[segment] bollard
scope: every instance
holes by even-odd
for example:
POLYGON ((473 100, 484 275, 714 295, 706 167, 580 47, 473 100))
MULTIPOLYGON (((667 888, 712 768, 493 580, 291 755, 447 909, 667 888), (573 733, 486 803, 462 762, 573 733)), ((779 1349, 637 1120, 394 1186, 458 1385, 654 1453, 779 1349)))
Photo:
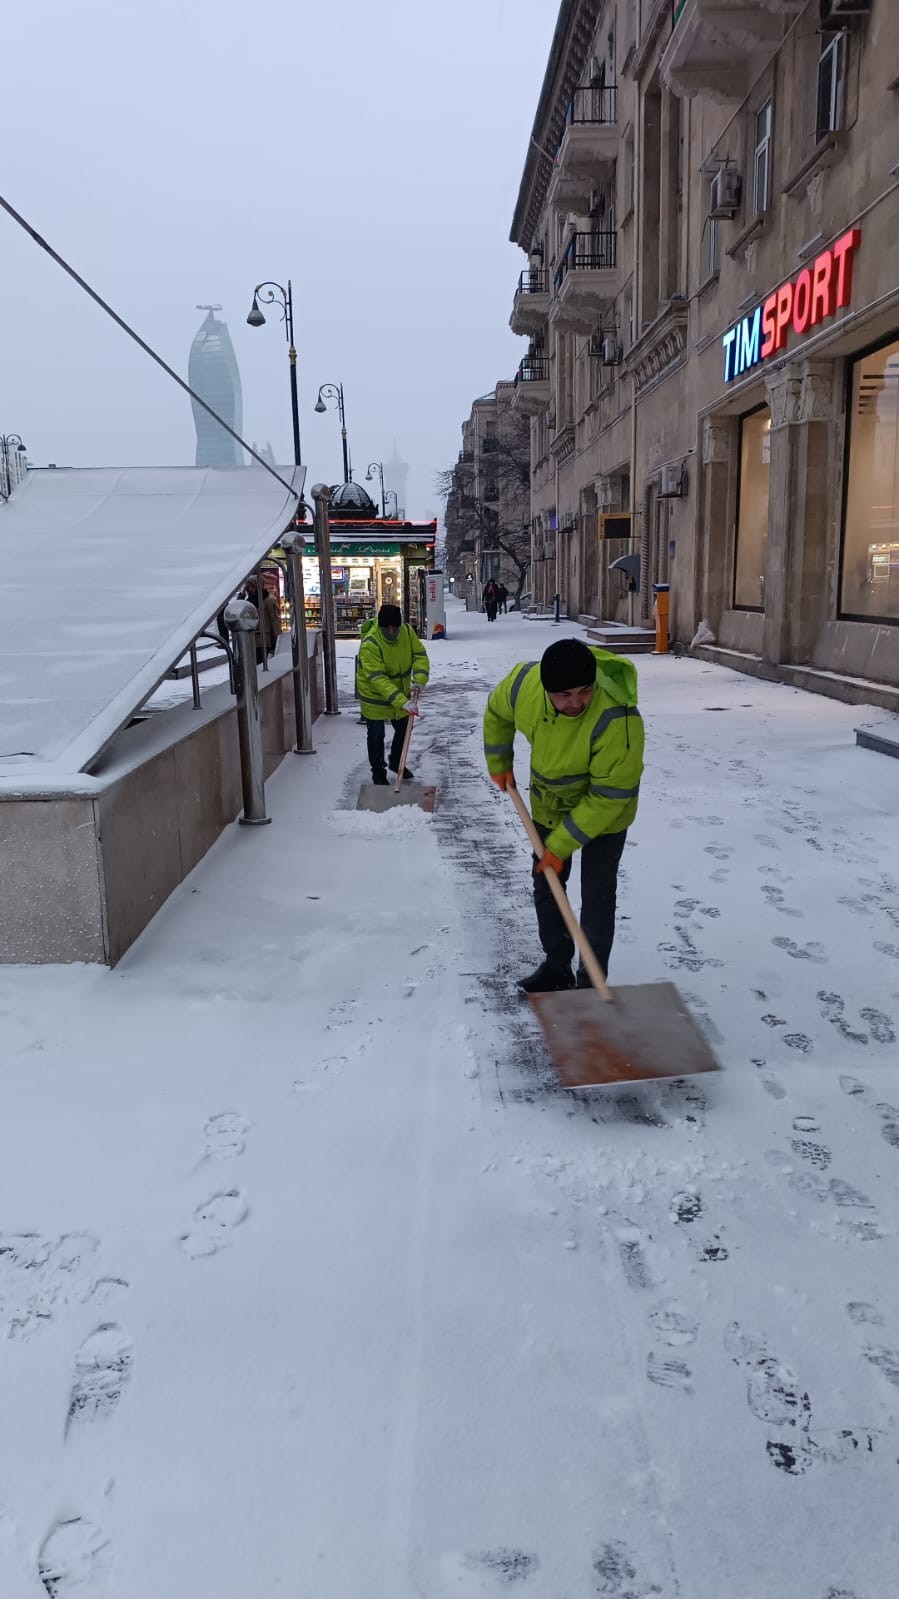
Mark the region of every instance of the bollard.
POLYGON ((327 485, 319 483, 313 486, 312 493, 315 504, 315 533, 320 575, 323 643, 324 641, 325 715, 339 715, 336 663, 336 622, 332 579, 328 506, 330 491, 327 485))
POLYGON ((557 592, 554 596, 554 624, 559 624, 561 620, 561 601, 560 594, 557 592))
POLYGON ((296 738, 295 753, 314 753, 312 734, 312 715, 302 560, 305 549, 305 538, 297 532, 287 532, 281 542, 287 558, 287 580, 288 596, 291 608, 291 629, 292 667, 295 713, 296 738))
POLYGON ((263 746, 256 667, 255 634, 259 619, 256 608, 247 600, 231 600, 225 608, 224 620, 232 636, 234 658, 242 789, 244 813, 239 819, 241 825, 262 825, 271 821, 265 809, 263 746))
POLYGON ((655 654, 664 654, 669 652, 669 613, 670 597, 669 584, 653 584, 654 602, 654 612, 656 628, 655 654))

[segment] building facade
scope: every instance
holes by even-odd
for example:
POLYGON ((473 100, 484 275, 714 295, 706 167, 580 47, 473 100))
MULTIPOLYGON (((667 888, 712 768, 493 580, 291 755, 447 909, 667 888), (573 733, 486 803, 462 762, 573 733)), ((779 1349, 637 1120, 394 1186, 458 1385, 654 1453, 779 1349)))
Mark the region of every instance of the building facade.
POLYGON ((462 428, 462 448, 451 475, 446 506, 446 564, 456 592, 476 610, 481 607, 483 587, 491 579, 505 586, 513 602, 527 586, 531 557, 529 481, 530 471, 530 428, 514 404, 515 387, 504 379, 489 393, 476 399, 462 428))
MULTIPOLYGON (((237 362, 226 324, 213 315, 221 306, 200 307, 208 313, 191 344, 188 373, 190 385, 236 433, 242 434, 243 422, 241 381, 237 362)), ((243 451, 234 439, 220 427, 213 417, 191 399, 196 435, 196 465, 225 467, 243 464, 243 451)))
POLYGON ((514 220, 513 237, 529 254, 515 297, 511 326, 531 340, 515 387, 531 418, 531 508, 536 572, 545 595, 559 591, 566 611, 623 620, 628 606, 610 562, 625 549, 641 556, 635 620, 650 621, 654 584, 670 583, 672 636, 689 643, 701 618, 710 622, 719 659, 745 670, 863 698, 861 679, 899 688, 899 299, 897 146, 899 7, 885 0, 630 0, 568 0, 562 5, 514 220), (609 531, 632 534, 626 545, 608 537, 609 531))

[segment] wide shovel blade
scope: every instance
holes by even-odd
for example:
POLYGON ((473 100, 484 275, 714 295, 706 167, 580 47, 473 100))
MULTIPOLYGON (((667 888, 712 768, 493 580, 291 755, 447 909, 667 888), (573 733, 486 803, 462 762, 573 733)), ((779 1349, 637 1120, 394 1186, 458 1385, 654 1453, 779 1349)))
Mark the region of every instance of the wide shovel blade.
POLYGON ((434 811, 436 800, 436 787, 426 785, 406 779, 399 790, 392 785, 386 786, 369 783, 361 785, 356 810, 368 810, 376 812, 386 812, 400 806, 417 806, 430 814, 434 811))
POLYGON ((573 1088, 682 1076, 719 1069, 719 1064, 685 1005, 676 987, 668 982, 614 987, 611 1001, 605 1001, 595 989, 574 989, 528 995, 540 1023, 550 1055, 564 1087, 573 1088))

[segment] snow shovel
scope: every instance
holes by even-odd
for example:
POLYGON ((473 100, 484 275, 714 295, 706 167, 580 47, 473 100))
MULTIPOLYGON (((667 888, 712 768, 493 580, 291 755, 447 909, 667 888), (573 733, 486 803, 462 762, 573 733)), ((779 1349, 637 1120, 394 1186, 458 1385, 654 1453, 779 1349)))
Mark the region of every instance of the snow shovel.
MULTIPOLYGON (((548 1049, 564 1087, 572 1088, 674 1077, 719 1069, 719 1065, 674 985, 666 982, 610 988, 597 958, 573 912, 560 878, 551 867, 544 874, 593 987, 527 995, 538 1017, 548 1049)), ((508 789, 538 859, 546 849, 517 788, 508 789)))
MULTIPOLYGON (((361 786, 357 803, 357 810, 364 809, 380 812, 385 812, 401 805, 415 805, 428 812, 433 812, 436 798, 436 788, 412 781, 402 782, 415 718, 409 715, 394 787, 368 783, 361 786)), ((414 685, 411 696, 413 703, 417 705, 420 692, 419 685, 414 685)))

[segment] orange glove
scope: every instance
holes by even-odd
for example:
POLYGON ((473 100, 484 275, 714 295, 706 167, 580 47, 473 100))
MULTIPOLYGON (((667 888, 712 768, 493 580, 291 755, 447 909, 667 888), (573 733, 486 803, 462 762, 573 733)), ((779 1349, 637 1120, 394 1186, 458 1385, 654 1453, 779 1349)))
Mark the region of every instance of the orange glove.
POLYGON ((535 869, 536 874, 542 874, 550 867, 560 878, 564 868, 564 863, 558 857, 548 850, 545 850, 538 864, 535 869))
POLYGON ((514 773, 511 769, 500 773, 491 774, 491 780, 500 790, 504 792, 508 789, 515 788, 514 773))

